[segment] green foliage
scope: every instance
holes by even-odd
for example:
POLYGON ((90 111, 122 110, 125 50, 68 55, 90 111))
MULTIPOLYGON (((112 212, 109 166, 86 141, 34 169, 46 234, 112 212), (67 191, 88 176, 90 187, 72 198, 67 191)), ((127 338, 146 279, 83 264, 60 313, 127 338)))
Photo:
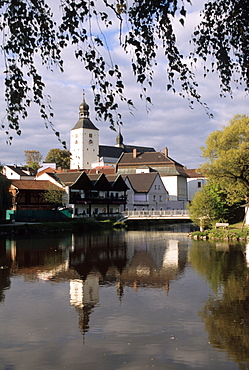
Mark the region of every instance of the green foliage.
POLYGON ((36 171, 40 168, 40 164, 42 160, 43 156, 42 155, 39 151, 34 150, 28 151, 30 150, 25 150, 24 153, 26 160, 26 165, 31 168, 35 170, 36 171))
MULTIPOLYGON (((147 88, 152 86, 158 53, 163 51, 167 65, 167 89, 188 98, 191 106, 195 100, 202 103, 193 69, 188 66, 197 63, 201 57, 204 62, 204 76, 209 72, 218 71, 220 78, 221 93, 231 93, 231 85, 235 83, 244 85, 244 89, 248 91, 248 2, 244 0, 223 0, 207 1, 202 14, 202 21, 195 31, 192 40, 193 50, 190 56, 182 54, 178 48, 174 24, 176 18, 183 27, 186 21, 187 7, 191 4, 191 0, 164 0, 160 1, 136 0, 129 3, 123 0, 113 1, 97 0, 65 0, 53 3, 56 18, 46 0, 25 1, 2 0, 0 4, 1 15, 0 26, 2 44, 1 48, 3 57, 6 109, 6 124, 1 124, 12 141, 11 130, 21 135, 20 121, 26 118, 31 104, 37 104, 46 127, 51 126, 60 141, 60 134, 54 130, 52 122, 53 114, 49 97, 44 92, 45 84, 38 67, 39 62, 52 70, 57 67, 63 73, 62 51, 71 45, 75 45, 75 57, 83 62, 85 69, 91 73, 91 84, 97 116, 109 122, 111 127, 122 122, 119 110, 120 101, 126 102, 129 109, 133 107, 133 101, 124 95, 124 82, 119 65, 112 60, 111 47, 107 42, 109 34, 115 35, 126 55, 130 55, 131 67, 137 82, 141 87, 141 96, 147 103, 151 103, 147 88), (205 67, 209 56, 212 61, 211 68, 205 67), (185 62, 189 58, 191 63, 185 62)), ((66 143, 61 141, 65 148, 66 143)))
POLYGON ((44 192, 43 196, 46 202, 50 203, 56 207, 62 206, 64 201, 65 191, 63 190, 55 189, 51 187, 46 191, 44 192))
POLYGON ((196 224, 200 226, 209 227, 216 222, 223 222, 228 221, 229 215, 229 207, 226 199, 227 195, 225 191, 218 184, 213 182, 209 182, 208 184, 203 186, 201 190, 196 193, 189 207, 190 216, 192 221, 196 224))
POLYGON ((222 130, 218 130, 211 133, 207 139, 205 148, 202 148, 203 157, 207 159, 207 161, 201 168, 202 173, 212 181, 216 183, 227 192, 227 199, 230 204, 238 203, 247 200, 249 193, 249 121, 249 117, 237 115, 222 130))
POLYGON ((0 220, 3 219, 5 219, 5 213, 7 209, 11 208, 12 202, 11 196, 9 192, 10 184, 11 186, 11 181, 6 178, 5 176, 0 173, 0 220))
POLYGON ((60 148, 56 148, 54 149, 50 149, 46 157, 45 162, 50 162, 50 163, 54 162, 56 163, 56 167, 60 167, 64 169, 66 169, 70 168, 70 152, 66 150, 58 149, 60 148))

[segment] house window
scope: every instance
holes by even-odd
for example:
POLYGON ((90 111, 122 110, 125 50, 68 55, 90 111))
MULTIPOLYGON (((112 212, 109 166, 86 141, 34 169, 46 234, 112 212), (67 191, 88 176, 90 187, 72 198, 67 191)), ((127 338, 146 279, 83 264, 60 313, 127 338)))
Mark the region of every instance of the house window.
POLYGON ((153 201, 156 201, 156 195, 153 195, 153 201))
POLYGON ((162 196, 160 194, 159 199, 159 201, 162 202, 162 196))
POLYGON ((202 185, 201 181, 198 181, 197 186, 199 188, 203 187, 202 186, 202 185))
POLYGON ((92 133, 89 133, 89 137, 93 138, 92 137, 92 133))
POLYGON ((160 190, 160 185, 158 185, 158 189, 160 190))
POLYGON ((157 185, 155 185, 155 191, 157 189, 157 185))

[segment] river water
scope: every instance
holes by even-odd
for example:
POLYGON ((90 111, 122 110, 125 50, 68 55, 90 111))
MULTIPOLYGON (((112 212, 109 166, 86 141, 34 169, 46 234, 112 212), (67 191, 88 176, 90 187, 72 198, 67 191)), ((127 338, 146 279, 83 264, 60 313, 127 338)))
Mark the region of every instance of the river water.
POLYGON ((143 231, 118 231, 88 233, 83 235, 69 234, 7 238, 0 238, 0 368, 5 370, 54 369, 118 370, 165 369, 249 369, 249 280, 246 243, 195 241, 187 237, 186 226, 173 226, 168 229, 162 227, 143 231))

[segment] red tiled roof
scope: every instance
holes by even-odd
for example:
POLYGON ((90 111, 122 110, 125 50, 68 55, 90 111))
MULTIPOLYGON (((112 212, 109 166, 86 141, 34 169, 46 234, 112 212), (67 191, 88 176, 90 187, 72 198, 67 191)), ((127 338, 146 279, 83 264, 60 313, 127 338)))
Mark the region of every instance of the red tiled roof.
POLYGON ((185 171, 188 176, 188 177, 193 178, 202 178, 205 176, 199 171, 201 170, 195 169, 185 169, 185 171))
POLYGON ((42 170, 37 173, 37 177, 39 177, 41 174, 46 173, 55 173, 59 172, 51 167, 48 167, 42 170))
POLYGON ((13 186, 21 190, 47 190, 52 189, 61 190, 61 188, 59 187, 47 180, 12 180, 11 182, 13 186))
POLYGON ((170 158, 164 155, 163 153, 159 152, 148 152, 140 153, 138 152, 135 158, 132 153, 124 153, 120 159, 118 163, 119 166, 126 165, 136 165, 134 166, 141 165, 145 165, 149 166, 153 164, 157 164, 158 165, 162 164, 165 165, 165 164, 170 165, 181 165, 170 158))

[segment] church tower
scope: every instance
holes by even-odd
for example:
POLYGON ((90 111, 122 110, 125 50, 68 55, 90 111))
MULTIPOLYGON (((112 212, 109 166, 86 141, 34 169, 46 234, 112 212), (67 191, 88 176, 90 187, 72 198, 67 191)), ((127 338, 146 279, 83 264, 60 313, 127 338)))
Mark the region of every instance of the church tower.
POLYGON ((119 128, 119 132, 116 138, 116 142, 115 147, 124 148, 123 137, 120 130, 120 126, 119 128))
POLYGON ((97 161, 99 152, 99 131, 97 127, 93 124, 89 118, 89 107, 85 100, 83 93, 83 100, 79 108, 79 119, 75 126, 70 130, 70 150, 71 154, 70 169, 87 169, 91 168, 91 164, 97 161))

